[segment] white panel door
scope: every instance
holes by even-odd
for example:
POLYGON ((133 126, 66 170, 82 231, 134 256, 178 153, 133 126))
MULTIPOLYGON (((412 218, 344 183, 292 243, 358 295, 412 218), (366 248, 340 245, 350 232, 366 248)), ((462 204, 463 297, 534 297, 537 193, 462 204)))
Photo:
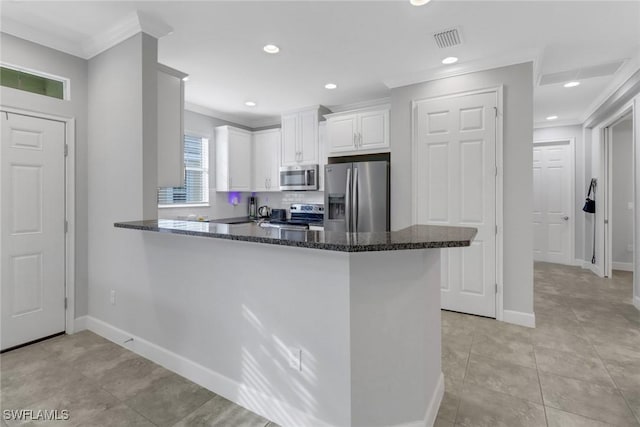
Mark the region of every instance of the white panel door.
POLYGON ((5 349, 57 333, 65 331, 65 233, 64 229, 65 213, 65 170, 64 151, 65 125, 61 122, 2 112, 2 132, 0 172, 1 204, 0 212, 1 220, 0 254, 1 262, 1 348, 5 349))
POLYGON ((416 220, 421 224, 475 227, 479 232, 469 248, 442 249, 441 297, 442 308, 467 313, 495 317, 496 251, 496 124, 495 117, 496 93, 485 93, 420 101, 416 104, 415 115, 416 155, 416 220))
POLYGON ((566 144, 558 145, 536 145, 533 149, 533 177, 534 199, 533 217, 534 237, 534 260, 570 265, 571 261, 570 233, 571 219, 569 214, 572 208, 572 198, 570 190, 571 182, 570 145, 566 144))

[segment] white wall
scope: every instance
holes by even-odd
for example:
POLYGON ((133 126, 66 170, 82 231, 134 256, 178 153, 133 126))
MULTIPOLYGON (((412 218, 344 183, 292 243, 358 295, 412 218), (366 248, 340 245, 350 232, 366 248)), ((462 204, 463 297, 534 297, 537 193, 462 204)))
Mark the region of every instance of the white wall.
POLYGON ((622 122, 612 128, 613 134, 611 147, 612 151, 612 216, 611 220, 612 226, 612 254, 613 268, 632 268, 633 252, 628 250, 633 244, 633 210, 628 208, 633 202, 633 123, 630 119, 622 122))
POLYGON ((394 89, 391 94, 391 227, 396 230, 411 224, 412 201, 411 194, 411 101, 454 93, 504 85, 504 262, 504 309, 528 313, 533 313, 533 234, 531 222, 532 196, 532 155, 531 142, 533 138, 533 72, 531 63, 517 65, 431 81, 394 89))
MULTIPOLYGON (((144 127, 158 127, 153 115, 143 120, 144 97, 154 99, 157 88, 152 91, 142 83, 147 78, 155 80, 157 75, 153 57, 157 51, 157 41, 149 36, 138 34, 89 60, 88 79, 88 95, 89 127, 88 140, 89 154, 88 158, 89 202, 88 206, 89 226, 88 243, 89 313, 100 318, 104 316, 104 304, 111 288, 117 291, 127 289, 135 284, 124 279, 136 277, 137 271, 144 268, 144 248, 138 236, 127 236, 122 240, 114 231, 114 222, 154 217, 157 210, 156 181, 146 169, 145 158, 153 160, 151 168, 157 167, 157 154, 150 138, 155 135, 155 131, 144 127)), ((127 315, 135 319, 136 313, 132 312, 127 315)), ((158 111, 154 106, 150 111, 158 111)))
MULTIPOLYGON (((583 131, 582 126, 578 125, 572 126, 563 126, 539 128, 533 130, 533 141, 545 141, 566 140, 573 137, 575 150, 574 156, 575 174, 575 197, 573 217, 575 224, 575 259, 582 261, 586 259, 585 254, 585 238, 584 234, 586 214, 582 210, 586 196, 586 189, 590 183, 590 178, 585 177, 585 145, 583 139, 583 131)), ((590 260, 591 254, 589 253, 588 259, 590 260)))
POLYGON ((23 109, 37 113, 51 114, 69 118, 75 118, 76 131, 75 152, 75 201, 76 205, 75 218, 75 317, 86 315, 88 311, 87 235, 88 231, 88 222, 87 205, 88 201, 87 158, 87 61, 83 59, 30 42, 4 33, 0 33, 0 49, 2 62, 70 79, 70 100, 61 100, 5 87, 0 88, 1 105, 23 109))

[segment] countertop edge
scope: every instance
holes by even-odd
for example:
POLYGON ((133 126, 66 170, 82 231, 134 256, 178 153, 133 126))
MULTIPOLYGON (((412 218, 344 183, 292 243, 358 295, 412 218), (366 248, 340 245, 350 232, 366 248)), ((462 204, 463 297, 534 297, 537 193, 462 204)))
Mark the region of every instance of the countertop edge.
POLYGON ((125 229, 200 237, 239 241, 280 246, 296 247, 323 250, 352 253, 363 252, 375 252, 405 250, 434 249, 465 247, 470 246, 472 240, 477 234, 477 229, 473 236, 469 239, 441 241, 393 243, 347 244, 320 242, 300 241, 258 236, 239 235, 191 230, 186 230, 166 228, 156 225, 148 225, 136 224, 134 220, 133 222, 115 222, 113 227, 125 229))

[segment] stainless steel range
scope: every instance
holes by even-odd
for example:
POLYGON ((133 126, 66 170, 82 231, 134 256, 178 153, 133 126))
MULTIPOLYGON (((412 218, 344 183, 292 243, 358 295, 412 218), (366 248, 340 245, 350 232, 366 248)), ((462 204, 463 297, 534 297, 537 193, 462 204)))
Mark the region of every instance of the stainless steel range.
POLYGON ((290 208, 290 219, 273 219, 260 225, 264 226, 292 230, 308 230, 310 225, 322 225, 324 220, 324 205, 320 204, 292 204, 290 208))

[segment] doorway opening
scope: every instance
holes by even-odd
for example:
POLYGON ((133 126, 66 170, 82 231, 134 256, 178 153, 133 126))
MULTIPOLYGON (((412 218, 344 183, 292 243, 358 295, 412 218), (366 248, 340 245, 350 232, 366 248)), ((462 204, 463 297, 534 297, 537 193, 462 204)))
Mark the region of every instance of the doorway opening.
POLYGON ((604 160, 605 174, 604 221, 605 241, 604 272, 605 276, 611 278, 615 275, 633 274, 634 266, 634 161, 633 118, 631 111, 627 111, 610 125, 604 129, 604 160))

